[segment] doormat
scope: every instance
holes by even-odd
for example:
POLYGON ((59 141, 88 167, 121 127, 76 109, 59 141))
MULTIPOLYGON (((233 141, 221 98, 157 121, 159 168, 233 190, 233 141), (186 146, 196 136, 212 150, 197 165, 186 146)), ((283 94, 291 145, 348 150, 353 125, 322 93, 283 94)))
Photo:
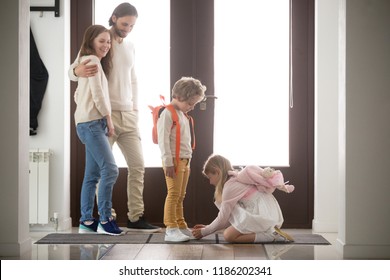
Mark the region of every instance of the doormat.
MULTIPOLYGON (((143 234, 126 232, 125 234, 118 236, 113 236, 101 234, 89 234, 67 233, 51 233, 34 243, 36 244, 170 244, 173 242, 164 242, 164 233, 143 234)), ((294 238, 295 242, 290 242, 287 244, 312 245, 331 245, 325 238, 318 234, 289 234, 294 238)), ((214 234, 205 237, 199 240, 195 239, 185 242, 173 243, 176 244, 230 244, 225 241, 222 234, 214 234)), ((286 242, 265 242, 263 243, 255 243, 258 244, 286 244, 286 242)))

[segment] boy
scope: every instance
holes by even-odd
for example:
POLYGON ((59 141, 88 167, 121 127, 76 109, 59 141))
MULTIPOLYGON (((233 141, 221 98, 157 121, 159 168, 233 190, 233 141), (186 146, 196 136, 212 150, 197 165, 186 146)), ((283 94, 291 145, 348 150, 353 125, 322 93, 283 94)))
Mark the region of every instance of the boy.
POLYGON ((172 102, 170 103, 174 108, 177 113, 179 122, 178 125, 173 123, 171 112, 167 109, 163 110, 157 123, 158 142, 161 153, 162 162, 166 180, 167 190, 167 195, 164 208, 164 223, 166 227, 165 242, 184 242, 190 240, 191 233, 185 221, 183 213, 183 202, 190 173, 190 161, 192 156, 191 137, 191 129, 189 119, 186 113, 194 109, 195 105, 204 99, 206 88, 199 80, 189 77, 184 77, 176 82, 172 90, 172 102), (176 159, 176 131, 179 124, 180 130, 180 145, 179 160, 176 159))

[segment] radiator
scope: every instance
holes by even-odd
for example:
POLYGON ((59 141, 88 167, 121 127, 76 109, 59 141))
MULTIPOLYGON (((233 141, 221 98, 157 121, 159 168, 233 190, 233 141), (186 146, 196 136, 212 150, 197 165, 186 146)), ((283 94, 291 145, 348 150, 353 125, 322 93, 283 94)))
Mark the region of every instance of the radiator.
POLYGON ((30 149, 29 156, 29 224, 49 224, 49 165, 50 161, 49 161, 51 154, 50 149, 30 149))

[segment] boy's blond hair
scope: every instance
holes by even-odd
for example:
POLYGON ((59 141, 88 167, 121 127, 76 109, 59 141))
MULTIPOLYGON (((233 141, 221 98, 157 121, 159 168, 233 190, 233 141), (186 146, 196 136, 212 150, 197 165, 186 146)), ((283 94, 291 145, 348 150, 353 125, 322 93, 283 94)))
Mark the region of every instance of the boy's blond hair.
POLYGON ((178 100, 179 101, 186 101, 195 96, 200 96, 202 100, 205 96, 206 86, 202 85, 200 81, 191 77, 183 77, 177 81, 173 87, 172 92, 172 98, 174 98, 178 100))

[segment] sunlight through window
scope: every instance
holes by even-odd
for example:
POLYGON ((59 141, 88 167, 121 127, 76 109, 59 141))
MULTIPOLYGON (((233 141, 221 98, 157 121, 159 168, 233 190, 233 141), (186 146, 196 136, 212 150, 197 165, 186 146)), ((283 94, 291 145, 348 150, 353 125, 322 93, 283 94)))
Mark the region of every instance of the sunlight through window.
MULTIPOLYGON (((138 12, 138 18, 135 27, 126 39, 135 43, 136 62, 135 66, 138 80, 139 108, 139 125, 141 136, 146 167, 161 167, 160 151, 157 145, 152 143, 152 117, 148 105, 160 105, 160 95, 164 95, 168 102, 171 90, 170 85, 170 0, 132 0, 131 4, 135 6, 138 12)), ((109 28, 108 24, 108 20, 116 6, 124 2, 122 0, 95 0, 95 24, 100 24, 109 28)), ((122 154, 117 145, 114 145, 113 150, 118 167, 128 167, 122 154)))
POLYGON ((240 1, 226 0, 215 0, 215 94, 218 98, 215 104, 215 110, 214 152, 226 156, 235 165, 241 165, 254 164, 264 166, 289 166, 289 160, 289 0, 262 1, 256 0, 244 0, 240 1))

